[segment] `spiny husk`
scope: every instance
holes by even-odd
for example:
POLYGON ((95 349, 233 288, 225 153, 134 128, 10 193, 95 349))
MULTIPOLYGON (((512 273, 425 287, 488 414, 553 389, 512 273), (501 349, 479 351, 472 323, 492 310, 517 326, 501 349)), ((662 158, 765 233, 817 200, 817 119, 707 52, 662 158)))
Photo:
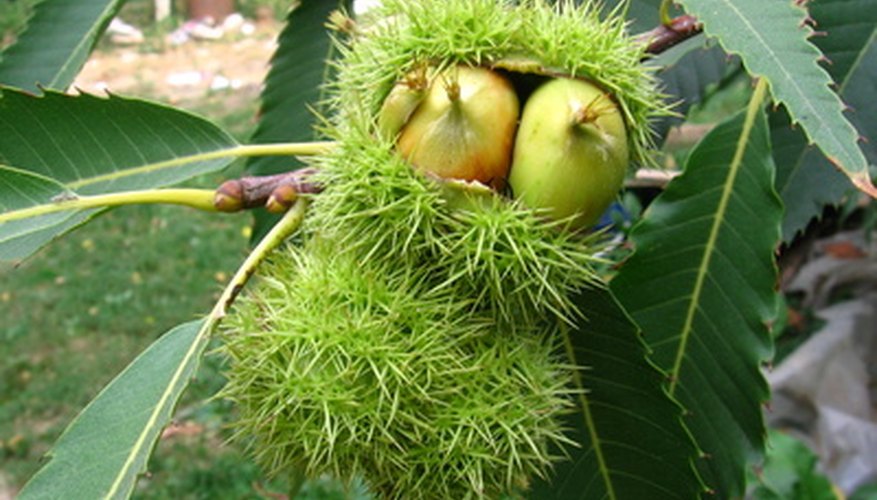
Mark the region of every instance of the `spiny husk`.
POLYGON ((419 65, 483 64, 538 54, 543 67, 596 80, 613 92, 629 123, 632 149, 644 153, 648 145, 647 119, 661 112, 649 75, 638 63, 643 50, 626 38, 620 19, 601 20, 593 7, 550 7, 534 0, 517 6, 495 0, 387 1, 377 15, 385 21, 341 48, 337 80, 330 87, 332 116, 325 132, 340 144, 327 155, 311 159, 326 190, 314 197, 297 246, 279 252, 261 272, 261 282, 239 302, 223 338, 230 365, 224 396, 237 402, 242 416, 235 426, 239 435, 252 438, 257 458, 277 473, 298 466, 313 475, 329 472, 344 480, 361 474, 379 495, 390 498, 483 498, 526 487, 532 477, 545 475, 555 457, 548 451, 568 444, 559 421, 571 406, 569 383, 574 369, 555 357, 561 323, 576 320, 582 313, 572 301, 572 291, 600 282, 593 268, 600 238, 561 231, 565 221, 547 222, 539 213, 504 198, 456 189, 418 173, 394 151, 393 141, 377 131, 378 111, 394 83, 419 65))
POLYGON ((233 368, 223 394, 236 402, 240 411, 239 433, 255 438, 258 458, 277 472, 301 465, 311 476, 329 472, 347 480, 360 473, 380 495, 391 498, 442 498, 495 497, 503 491, 524 486, 532 475, 543 475, 552 458, 547 444, 565 441, 556 415, 568 407, 569 370, 553 356, 553 336, 534 331, 497 331, 489 319, 465 314, 466 301, 425 285, 430 280, 419 271, 403 267, 390 274, 378 274, 344 254, 323 246, 301 251, 291 247, 264 271, 267 276, 233 316, 225 347, 233 368))
POLYGON ((580 316, 570 292, 598 281, 593 268, 600 260, 594 256, 600 246, 600 234, 585 237, 561 230, 566 221, 548 222, 537 212, 497 196, 483 197, 478 195, 463 209, 449 202, 439 181, 419 175, 386 144, 369 135, 349 134, 333 154, 319 161, 322 183, 328 187, 315 201, 307 230, 337 242, 337 248, 358 254, 362 260, 390 267, 402 265, 429 270, 430 285, 471 300, 471 310, 486 314, 512 328, 523 320, 527 323, 546 319, 571 321, 580 316))

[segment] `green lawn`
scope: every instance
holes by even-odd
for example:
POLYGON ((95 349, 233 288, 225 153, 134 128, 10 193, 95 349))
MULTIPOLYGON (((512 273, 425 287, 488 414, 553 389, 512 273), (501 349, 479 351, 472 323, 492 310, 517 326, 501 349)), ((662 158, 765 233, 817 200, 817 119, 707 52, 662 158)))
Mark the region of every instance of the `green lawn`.
MULTIPOLYGON (((0 273, 0 492, 2 498, 5 484, 17 490, 39 467, 42 456, 81 409, 139 353, 170 328, 207 312, 224 284, 246 254, 251 219, 248 214, 228 215, 206 214, 178 207, 143 206, 115 209, 51 245, 16 269, 0 273)), ((149 466, 150 476, 137 484, 137 498, 262 498, 261 492, 284 492, 285 478, 268 481, 238 443, 227 444, 225 426, 234 410, 224 401, 204 402, 222 386, 221 361, 208 356, 177 412, 178 433, 160 442, 149 466)), ((216 92, 196 102, 184 102, 180 106, 213 119, 242 141, 252 132, 257 100, 216 92)), ((17 28, 26 18, 26 5, 34 1, 0 2, 0 33, 17 28)), ((330 480, 308 483, 299 498, 343 498, 351 496, 330 480)), ((238 164, 228 172, 200 178, 191 184, 203 187, 217 186, 223 179, 239 175, 241 168, 238 164)), ((143 0, 131 0, 123 13, 136 18, 149 15, 143 0)), ((148 97, 149 88, 130 94, 148 97)))

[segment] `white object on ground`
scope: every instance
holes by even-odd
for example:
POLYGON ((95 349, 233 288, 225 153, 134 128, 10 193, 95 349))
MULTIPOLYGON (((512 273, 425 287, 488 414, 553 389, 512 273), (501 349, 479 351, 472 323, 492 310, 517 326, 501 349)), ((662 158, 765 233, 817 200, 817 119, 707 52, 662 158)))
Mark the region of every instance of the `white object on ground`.
POLYGON ((106 33, 109 35, 112 42, 118 44, 138 44, 144 42, 144 35, 140 30, 131 25, 126 23, 118 18, 113 18, 107 28, 106 33))

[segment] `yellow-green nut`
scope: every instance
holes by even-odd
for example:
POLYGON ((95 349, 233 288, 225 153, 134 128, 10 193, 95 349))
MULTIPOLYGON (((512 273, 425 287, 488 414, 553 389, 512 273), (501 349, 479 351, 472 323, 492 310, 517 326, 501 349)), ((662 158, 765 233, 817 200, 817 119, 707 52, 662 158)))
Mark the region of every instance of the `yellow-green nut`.
POLYGON ((555 219, 569 219, 569 227, 576 230, 593 224, 615 198, 622 185, 629 162, 628 141, 624 120, 611 96, 588 81, 569 78, 557 78, 544 83, 531 95, 524 108, 517 136, 509 182, 515 195, 531 208, 545 210, 548 217, 555 219))
POLYGON ((520 106, 515 91, 508 79, 496 72, 481 67, 454 66, 434 79, 427 95, 402 129, 396 148, 418 170, 443 178, 476 181, 498 188, 504 186, 508 173, 520 106))

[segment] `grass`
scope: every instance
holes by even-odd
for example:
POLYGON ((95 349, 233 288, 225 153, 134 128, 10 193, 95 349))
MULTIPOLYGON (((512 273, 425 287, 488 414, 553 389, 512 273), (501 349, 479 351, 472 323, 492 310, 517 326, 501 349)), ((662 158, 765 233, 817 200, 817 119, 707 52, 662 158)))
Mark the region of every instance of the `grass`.
MULTIPOLYGON (((174 207, 155 206, 117 208, 56 242, 21 266, 3 276, 0 292, 4 314, 0 323, 0 342, 8 348, 0 366, 0 458, 8 482, 19 486, 38 468, 38 460, 75 414, 119 371, 163 332, 208 310, 224 283, 242 259, 247 246, 250 220, 247 215, 217 216, 174 207)), ((190 400, 201 399, 221 384, 217 369, 202 370, 205 379, 196 384, 190 400)), ((220 177, 199 179, 199 185, 215 184, 220 177)))
POLYGON ((241 231, 249 222, 245 216, 219 218, 182 209, 143 206, 117 209, 61 240, 3 278, 0 294, 4 302, 2 341, 10 350, 0 366, 0 399, 6 401, 0 410, 0 454, 6 459, 2 469, 19 483, 37 469, 37 460, 72 417, 120 370, 164 331, 207 310, 225 278, 233 271, 247 243, 241 231))
MULTIPOLYGON (((174 207, 142 206, 117 209, 57 241, 14 271, 0 275, 0 402, 0 498, 6 484, 15 491, 40 467, 40 459, 79 411, 123 368, 166 330, 206 312, 246 252, 250 219, 247 215, 217 216, 174 207)), ((267 480, 238 444, 227 444, 224 426, 233 410, 221 400, 204 403, 222 384, 221 365, 217 358, 208 357, 181 403, 176 419, 182 424, 175 436, 161 440, 149 465, 150 476, 138 482, 136 498, 261 498, 265 492, 284 492, 286 479, 267 480)), ((249 136, 257 100, 216 92, 196 101, 182 102, 180 106, 213 119, 241 140, 249 136)), ((18 30, 27 19, 27 9, 35 0, 0 1, 0 35, 18 30)), ((308 483, 299 498, 343 498, 351 496, 334 482, 323 480, 308 483)), ((138 24, 149 15, 145 0, 130 0, 122 13, 126 20, 138 24)), ((239 166, 230 173, 197 179, 200 186, 216 186, 223 177, 239 173, 239 166)), ((131 94, 149 96, 148 87, 131 94)))

